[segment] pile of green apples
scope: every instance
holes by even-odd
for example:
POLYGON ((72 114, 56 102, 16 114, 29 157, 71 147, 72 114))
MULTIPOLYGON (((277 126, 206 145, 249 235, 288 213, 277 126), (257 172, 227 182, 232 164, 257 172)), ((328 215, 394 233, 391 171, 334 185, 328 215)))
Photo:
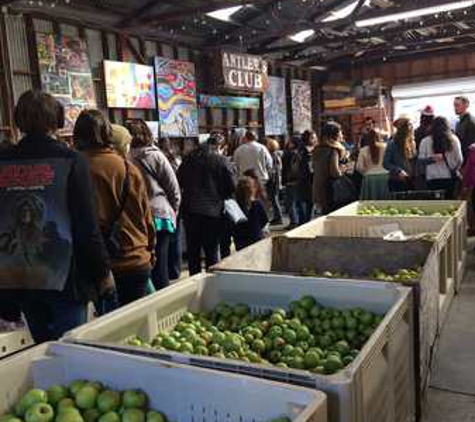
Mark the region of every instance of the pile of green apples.
POLYGON ((420 279, 422 274, 422 270, 420 267, 415 269, 399 269, 396 273, 390 274, 384 271, 385 270, 375 269, 369 276, 377 280, 393 282, 403 282, 416 281, 420 279))
POLYGON ((401 210, 394 207, 385 207, 367 206, 358 210, 357 214, 361 216, 403 216, 405 217, 416 216, 449 217, 454 215, 457 211, 457 206, 452 206, 444 210, 436 212, 428 211, 424 211, 417 207, 414 207, 401 210))
POLYGON ((251 313, 249 306, 245 304, 232 305, 221 303, 211 312, 198 314, 186 312, 171 332, 160 332, 149 343, 135 336, 127 339, 125 344, 141 347, 149 347, 161 351, 167 350, 190 354, 216 357, 287 368, 306 370, 319 374, 334 374, 346 367, 356 358, 363 346, 383 319, 383 317, 362 309, 337 310, 320 306, 312 296, 304 296, 300 300, 291 302, 288 310, 276 308, 259 315, 251 313))
MULTIPOLYGON (((371 273, 367 275, 368 278, 381 281, 396 282, 403 282, 416 281, 420 279, 422 274, 422 268, 420 267, 413 269, 400 269, 396 272, 392 273, 379 269, 374 269, 371 273)), ((340 279, 357 278, 347 273, 339 271, 330 271, 318 272, 317 270, 309 269, 304 269, 301 274, 303 277, 318 277, 334 279, 340 279)))
POLYGON ((148 408, 149 401, 146 393, 140 390, 129 390, 122 392, 106 388, 99 382, 93 382, 82 380, 75 380, 67 386, 55 385, 47 390, 33 389, 27 392, 17 403, 11 413, 0 417, 0 422, 167 422, 168 418, 164 414, 148 408))

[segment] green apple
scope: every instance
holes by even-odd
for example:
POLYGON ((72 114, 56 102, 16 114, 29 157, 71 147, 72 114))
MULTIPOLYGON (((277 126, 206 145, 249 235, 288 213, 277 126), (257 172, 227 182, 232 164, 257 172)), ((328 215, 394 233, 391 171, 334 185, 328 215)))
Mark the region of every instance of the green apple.
POLYGON ((24 416, 28 408, 37 403, 47 403, 47 395, 44 390, 36 389, 32 389, 24 395, 20 401, 16 406, 15 409, 18 416, 24 416))
POLYGON ((84 421, 81 415, 77 410, 78 409, 73 409, 71 408, 59 413, 56 418, 54 422, 84 422, 84 421))
POLYGON ((26 410, 25 417, 25 422, 51 422, 54 418, 54 411, 51 405, 44 403, 35 403, 26 410))
POLYGON ((57 413, 57 416, 62 415, 67 415, 65 414, 72 415, 77 415, 81 416, 81 414, 79 410, 77 408, 73 407, 63 407, 65 408, 61 408, 57 413))
POLYGON ((99 393, 97 389, 91 385, 87 385, 80 389, 75 395, 75 402, 77 407, 82 410, 86 410, 94 408, 96 404, 96 401, 99 395, 99 393))
POLYGON ((145 408, 148 402, 147 395, 143 391, 139 390, 129 390, 124 392, 123 397, 123 404, 124 408, 145 408))
POLYGON ((102 383, 97 381, 91 381, 87 383, 87 385, 92 387, 96 389, 98 392, 99 394, 104 388, 104 387, 102 383))
POLYGON ((125 410, 122 415, 122 422, 145 422, 145 413, 143 410, 139 409, 130 408, 125 410))
POLYGON ((98 395, 97 402, 97 406, 98 410, 102 413, 106 413, 111 411, 118 410, 121 405, 121 398, 120 393, 112 390, 105 390, 98 395))
POLYGON ((88 381, 82 380, 76 380, 72 382, 68 386, 70 394, 73 396, 75 396, 80 389, 86 386, 87 382, 88 381))
POLYGON ((95 409, 89 409, 84 412, 83 416, 84 422, 95 422, 99 419, 101 415, 98 409, 94 408, 95 409))
POLYGON ((22 420, 16 417, 16 416, 12 414, 8 414, 0 417, 0 422, 22 422, 22 420))
POLYGON ((166 422, 168 421, 165 415, 156 411, 150 411, 148 412, 147 413, 147 422, 166 422))
POLYGON ((68 396, 68 392, 67 388, 61 385, 54 385, 47 390, 47 393, 48 403, 52 405, 52 406, 56 406, 60 401, 68 396))
POLYGON ((58 412, 66 408, 75 408, 75 403, 73 399, 69 398, 63 398, 57 403, 57 407, 56 407, 58 412))
POLYGON ((120 418, 119 414, 113 411, 111 411, 104 414, 99 418, 98 422, 120 422, 120 418))

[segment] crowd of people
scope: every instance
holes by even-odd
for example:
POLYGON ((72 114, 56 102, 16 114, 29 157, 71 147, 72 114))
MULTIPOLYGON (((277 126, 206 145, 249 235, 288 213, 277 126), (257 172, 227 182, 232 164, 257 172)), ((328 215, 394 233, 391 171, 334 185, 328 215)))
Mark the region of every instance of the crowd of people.
MULTIPOLYGON (((155 140, 145 121, 138 119, 126 121, 123 126, 110 123, 106 116, 98 110, 85 110, 78 116, 70 143, 62 142, 57 134, 64 124, 64 108, 51 95, 31 90, 20 97, 14 113, 15 123, 23 138, 19 142, 3 148, 0 154, 0 180, 3 204, 15 203, 14 215, 15 227, 0 237, 0 274, 15 274, 15 285, 1 286, 0 318, 12 320, 25 316, 35 341, 40 342, 58 338, 71 328, 86 322, 88 303, 93 302, 98 315, 106 313, 168 286, 170 281, 180 278, 182 266, 181 221, 184 227, 189 275, 193 275, 211 267, 230 254, 233 248, 240 250, 262 239, 271 225, 284 225, 284 216, 288 216, 288 229, 309 222, 316 214, 323 215, 358 198, 361 180, 372 174, 388 173, 388 189, 393 192, 404 192, 416 189, 442 191, 447 199, 465 195, 475 187, 475 119, 469 112, 469 100, 463 96, 455 99, 455 109, 459 119, 454 132, 446 118, 436 116, 430 105, 422 111, 420 126, 415 131, 409 118, 401 117, 394 122, 395 132, 389 140, 382 135, 372 118, 366 119, 358 142, 350 144, 345 141, 342 128, 337 121, 326 121, 319 132, 309 131, 284 141, 272 138, 261 140, 254 130, 235 129, 229 137, 214 131, 204 144, 193 138, 185 139, 180 146, 168 139, 155 140), (42 182, 29 180, 29 172, 40 176, 42 182), (53 261, 47 254, 57 254, 58 262, 53 261)), ((3 231, 10 223, 0 221, 3 231)))

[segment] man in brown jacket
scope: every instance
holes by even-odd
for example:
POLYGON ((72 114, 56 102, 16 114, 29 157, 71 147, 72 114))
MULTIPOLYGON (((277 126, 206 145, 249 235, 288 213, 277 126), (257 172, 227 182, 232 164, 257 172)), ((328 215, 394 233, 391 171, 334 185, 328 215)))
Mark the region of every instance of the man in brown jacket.
POLYGON ((89 162, 95 193, 99 222, 112 262, 112 269, 115 279, 119 305, 122 306, 146 295, 148 282, 154 263, 155 230, 151 211, 149 206, 146 185, 139 169, 119 155, 112 147, 112 132, 110 124, 100 112, 95 110, 89 110, 81 113, 74 130, 75 146, 85 154, 89 162))

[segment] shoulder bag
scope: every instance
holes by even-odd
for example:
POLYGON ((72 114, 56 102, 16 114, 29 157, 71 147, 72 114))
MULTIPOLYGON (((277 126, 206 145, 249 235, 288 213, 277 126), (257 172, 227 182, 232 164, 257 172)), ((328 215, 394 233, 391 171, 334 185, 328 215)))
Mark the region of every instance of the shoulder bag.
MULTIPOLYGON (((336 178, 329 177, 330 187, 331 202, 333 207, 339 207, 344 206, 353 202, 357 200, 357 191, 355 186, 352 180, 345 174, 341 176, 336 178)), ((331 155, 336 152, 332 149, 330 149, 330 153, 328 156, 329 168, 330 166, 331 155)), ((329 175, 330 173, 330 167, 329 169, 329 175)))

